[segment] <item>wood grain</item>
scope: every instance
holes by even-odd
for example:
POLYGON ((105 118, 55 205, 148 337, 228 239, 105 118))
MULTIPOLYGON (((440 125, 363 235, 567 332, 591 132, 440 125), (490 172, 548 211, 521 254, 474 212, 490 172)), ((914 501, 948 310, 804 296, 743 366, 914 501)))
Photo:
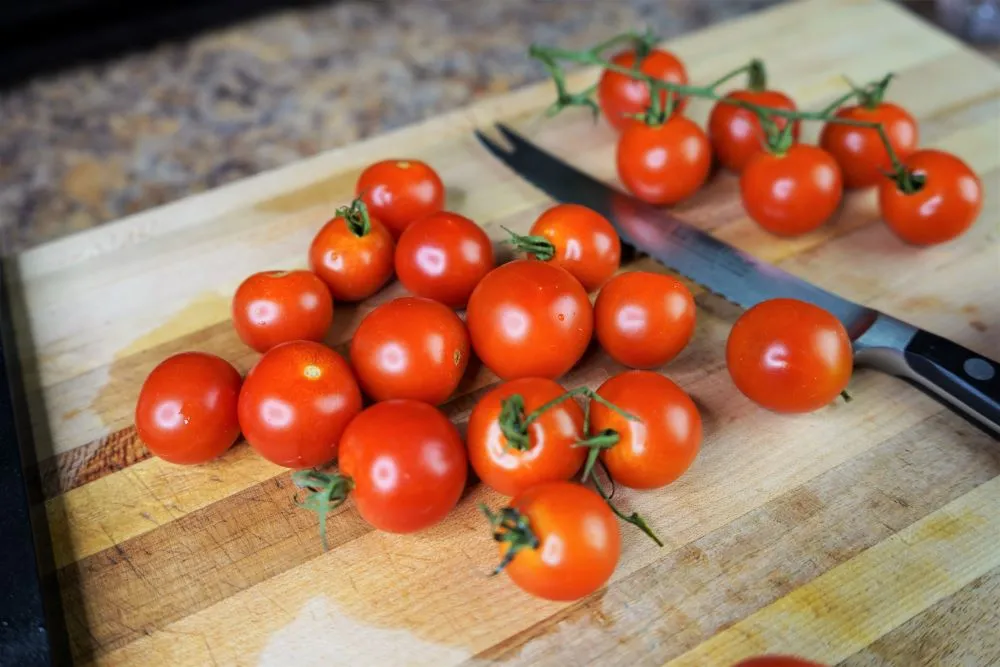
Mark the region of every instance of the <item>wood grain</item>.
MULTIPOLYGON (((703 413, 707 438, 693 469, 665 490, 620 495, 623 506, 644 513, 667 543, 659 550, 626 525, 621 565, 606 590, 568 606, 530 599, 501 577, 486 577, 497 555, 475 504, 499 505, 503 498, 474 484, 445 523, 417 535, 395 536, 372 531, 349 503, 328 520, 332 551, 320 552, 314 517, 296 509, 288 472, 260 459, 243 443, 206 466, 179 467, 148 456, 130 421, 141 379, 165 356, 188 348, 215 352, 246 371, 258 357, 236 338, 228 319, 230 293, 244 276, 256 270, 304 266, 307 243, 336 206, 349 198, 359 168, 374 159, 403 156, 424 158, 439 170, 449 189, 448 206, 478 221, 497 242, 504 226, 524 231, 549 201, 480 149, 469 131, 501 118, 559 156, 614 184, 614 134, 581 111, 548 122, 541 115, 552 89, 542 84, 32 250, 6 266, 21 293, 15 321, 48 496, 47 509, 74 657, 98 664, 330 664, 472 664, 725 664, 757 650, 801 652, 816 660, 857 664, 989 664, 1000 652, 990 633, 1000 598, 997 558, 1000 448, 932 400, 890 377, 859 368, 850 385, 855 401, 794 418, 764 413, 736 392, 726 373, 722 349, 737 308, 696 287, 698 322, 693 343, 663 371, 691 393, 703 413)), ((1000 247, 1000 70, 889 2, 812 0, 779 7, 669 44, 689 63, 692 79, 705 82, 756 55, 769 62, 771 80, 807 107, 818 108, 843 91, 842 73, 862 82, 895 70, 892 95, 919 118, 923 144, 956 152, 980 173, 986 192, 985 212, 971 232, 955 243, 923 250, 904 246, 881 225, 872 192, 851 193, 833 222, 795 240, 772 238, 745 218, 733 175, 722 173, 676 212, 687 221, 811 281, 998 358, 1000 247)), ((405 293, 395 284, 359 307, 338 306, 327 343, 342 351, 360 320, 377 304, 405 293)), ((444 411, 462 428, 477 397, 497 379, 481 366, 470 372, 444 411)), ((621 368, 594 346, 564 384, 596 386, 621 368)), ((584 69, 571 75, 571 86, 587 86, 596 73, 584 69)), ((695 102, 689 113, 702 122, 710 106, 695 102)), ((627 267, 662 270, 648 260, 627 267)))

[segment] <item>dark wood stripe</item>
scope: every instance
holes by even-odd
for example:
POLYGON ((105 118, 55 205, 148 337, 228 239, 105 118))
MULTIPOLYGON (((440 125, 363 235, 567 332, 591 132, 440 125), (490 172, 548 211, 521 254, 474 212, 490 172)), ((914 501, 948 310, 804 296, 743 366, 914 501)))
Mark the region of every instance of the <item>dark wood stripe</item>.
MULTIPOLYGON (((502 662, 518 657, 523 647, 534 639, 557 632, 569 642, 578 641, 572 653, 587 656, 595 664, 602 664, 602 651, 617 650, 616 660, 629 655, 657 665, 677 656, 916 521, 1000 474, 1000 453, 990 438, 945 411, 755 510, 620 581, 602 593, 592 596, 476 655, 468 664, 479 664, 478 660, 502 662), (574 627, 593 628, 596 624, 618 639, 617 645, 605 633, 573 632, 574 627)), ((532 662, 555 662, 568 650, 562 641, 546 647, 551 653, 531 647, 532 662)))
POLYGON ((139 438, 133 425, 99 440, 47 459, 40 464, 43 492, 46 499, 54 498, 60 494, 147 459, 151 456, 139 438))

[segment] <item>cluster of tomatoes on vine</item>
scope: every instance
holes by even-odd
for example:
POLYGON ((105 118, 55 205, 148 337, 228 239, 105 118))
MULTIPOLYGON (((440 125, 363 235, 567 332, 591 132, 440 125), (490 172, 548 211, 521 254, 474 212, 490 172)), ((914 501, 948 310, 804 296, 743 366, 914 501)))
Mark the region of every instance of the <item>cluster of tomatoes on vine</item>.
POLYGON ((851 84, 851 91, 820 112, 800 111, 788 94, 768 87, 764 64, 757 59, 705 86, 690 85, 684 63, 669 51, 654 47, 651 35, 623 34, 584 52, 533 46, 530 54, 541 61, 553 76, 559 98, 550 111, 584 105, 602 114, 620 134, 617 147, 617 170, 621 183, 638 198, 655 205, 674 205, 694 195, 708 180, 714 161, 739 175, 741 200, 748 216, 771 233, 790 237, 812 231, 826 222, 838 211, 845 189, 877 187, 880 212, 887 225, 903 240, 919 246, 951 241, 971 227, 982 207, 982 186, 977 176, 961 159, 945 151, 918 148, 918 124, 907 110, 884 99, 892 75, 860 87, 851 84), (599 83, 577 94, 567 91, 561 61, 604 66, 599 83), (705 130, 682 113, 691 96, 715 100, 705 130), (818 145, 798 143, 801 121, 824 122, 818 145), (721 94, 718 87, 745 72, 747 87, 721 94), (634 45, 606 60, 602 52, 623 41, 634 45))

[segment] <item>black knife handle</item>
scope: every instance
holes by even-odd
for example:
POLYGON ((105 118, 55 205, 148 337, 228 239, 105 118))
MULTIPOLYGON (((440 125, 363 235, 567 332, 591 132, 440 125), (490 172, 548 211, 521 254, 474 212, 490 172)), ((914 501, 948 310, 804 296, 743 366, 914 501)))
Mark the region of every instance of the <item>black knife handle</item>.
POLYGON ((856 343, 856 359, 859 364, 867 364, 902 378, 949 407, 994 437, 1000 440, 1000 366, 997 362, 942 337, 880 314, 877 321, 856 343))

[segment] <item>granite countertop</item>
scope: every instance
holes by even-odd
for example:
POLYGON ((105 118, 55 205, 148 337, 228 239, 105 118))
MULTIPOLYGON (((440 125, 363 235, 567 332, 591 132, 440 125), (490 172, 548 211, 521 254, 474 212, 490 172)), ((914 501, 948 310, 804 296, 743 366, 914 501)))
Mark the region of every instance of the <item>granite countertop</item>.
POLYGON ((0 95, 0 225, 6 250, 18 250, 198 192, 466 104, 472 100, 541 79, 544 73, 525 56, 526 45, 534 41, 582 46, 602 39, 615 31, 650 25, 668 37, 770 4, 776 0, 630 0, 615 2, 575 2, 431 0, 385 0, 378 2, 345 1, 282 12, 100 64, 85 66, 36 80, 0 95))
POLYGON ((473 99, 542 79, 543 73, 524 53, 529 42, 585 46, 621 30, 649 25, 666 38, 772 4, 777 0, 641 0, 554 2, 515 0, 488 3, 463 0, 374 0, 336 2, 277 13, 180 42, 157 45, 151 50, 41 78, 0 95, 0 249, 15 251, 198 192, 469 103, 473 99))

